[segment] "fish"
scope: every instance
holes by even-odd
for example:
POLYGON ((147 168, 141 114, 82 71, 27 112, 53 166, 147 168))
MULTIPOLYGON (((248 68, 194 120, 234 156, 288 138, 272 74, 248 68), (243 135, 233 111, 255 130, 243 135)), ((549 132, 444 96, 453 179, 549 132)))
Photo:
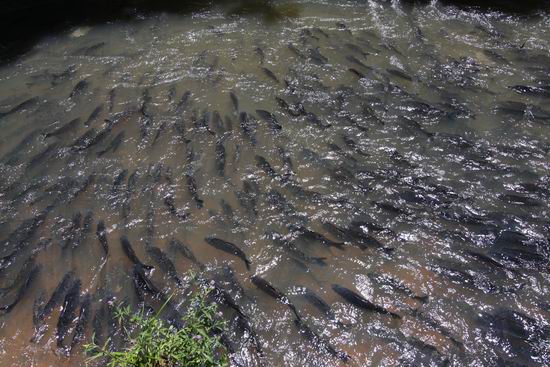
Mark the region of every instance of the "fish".
POLYGON ((363 51, 358 45, 350 43, 346 43, 345 46, 346 47, 352 51, 357 53, 361 55, 365 58, 367 57, 368 53, 363 51))
POLYGON ((301 226, 291 225, 289 228, 292 232, 297 233, 299 239, 305 239, 319 242, 326 246, 331 247, 335 247, 340 250, 344 250, 345 243, 338 243, 327 238, 321 234, 310 230, 305 227, 301 226))
POLYGON ((35 264, 26 275, 26 277, 23 282, 23 283, 15 293, 15 296, 11 303, 6 304, 0 307, 0 312, 3 312, 5 314, 10 313, 14 308, 23 298, 38 276, 38 274, 40 271, 41 267, 39 264, 35 264))
POLYGON ((371 68, 369 67, 361 61, 354 56, 352 55, 347 55, 346 58, 346 60, 359 66, 360 66, 365 69, 370 70, 371 68))
POLYGON ((292 304, 287 296, 281 291, 276 288, 270 283, 264 279, 254 274, 250 279, 253 284, 258 288, 273 298, 288 306, 296 317, 296 319, 301 320, 301 316, 298 313, 296 307, 292 304))
POLYGON ((322 338, 309 327, 305 323, 303 319, 297 318, 294 321, 294 322, 299 331, 308 339, 312 341, 317 345, 320 346, 333 356, 345 362, 349 361, 351 358, 346 352, 338 350, 327 341, 322 338))
POLYGON ((520 94, 537 97, 550 97, 550 85, 546 86, 545 85, 541 86, 531 86, 519 85, 515 85, 513 86, 509 86, 509 88, 519 94, 520 94))
POLYGON ((346 135, 343 135, 342 137, 345 144, 355 152, 360 155, 368 157, 370 154, 363 152, 356 142, 350 137, 346 135))
POLYGON ((255 156, 256 166, 261 169, 270 177, 274 179, 278 179, 280 177, 279 176, 267 161, 264 157, 257 155, 255 156))
POLYGON ((273 114, 267 111, 263 110, 256 110, 256 112, 261 119, 268 123, 272 130, 272 131, 277 132, 281 131, 282 127, 273 114))
POLYGON ((180 278, 175 267, 175 266, 168 256, 163 251, 156 247, 151 246, 146 248, 146 251, 151 258, 157 263, 161 270, 162 270, 173 280, 174 280, 179 287, 183 287, 183 283, 180 278))
POLYGON ((128 169, 120 169, 116 175, 113 182, 111 192, 116 193, 121 186, 125 180, 128 173, 128 169))
POLYGON ((26 168, 29 169, 33 168, 39 164, 44 162, 44 161, 49 159, 52 156, 59 150, 56 149, 60 146, 57 142, 53 142, 55 143, 50 144, 44 149, 40 152, 30 158, 29 160, 26 168))
POLYGON ((103 104, 102 104, 98 106, 91 112, 91 113, 88 118, 84 123, 84 124, 87 128, 91 123, 97 119, 103 110, 103 104))
POLYGON ((31 108, 32 108, 40 102, 40 99, 37 97, 32 97, 20 103, 8 110, 4 112, 0 112, 0 119, 13 114, 30 109, 31 108))
POLYGON ((169 248, 178 252, 195 264, 199 266, 199 268, 203 268, 204 266, 195 256, 194 254, 189 247, 182 242, 176 239, 173 239, 169 241, 169 248))
POLYGON ((317 126, 322 129, 326 129, 332 126, 331 124, 322 122, 320 118, 318 116, 311 112, 307 112, 305 115, 307 121, 317 126))
POLYGON ((197 186, 194 176, 190 174, 186 174, 185 177, 186 177, 187 185, 188 190, 196 204, 197 208, 199 208, 199 209, 203 207, 204 201, 198 197, 197 186))
POLYGON ((250 270, 251 263, 246 255, 239 247, 234 244, 215 237, 206 237, 205 240, 211 246, 220 250, 238 257, 243 260, 245 264, 247 269, 250 270))
POLYGON ((409 75, 403 71, 395 68, 389 68, 385 70, 391 75, 408 81, 413 81, 413 78, 409 75))
POLYGON ((97 156, 100 157, 110 151, 114 154, 118 148, 123 141, 125 136, 125 133, 126 132, 122 131, 116 135, 107 145, 105 148, 97 153, 97 156))
POLYGON ((86 79, 79 81, 73 88, 69 96, 69 98, 73 98, 78 97, 85 92, 85 90, 89 87, 89 83, 86 79))
POLYGON ((278 233, 272 231, 265 234, 276 244, 282 247, 286 250, 293 256, 302 261, 316 264, 320 266, 326 266, 327 257, 313 257, 306 254, 303 251, 299 250, 293 242, 283 238, 283 236, 278 233))
POLYGON ((63 345, 65 337, 72 323, 75 318, 75 314, 78 307, 80 303, 80 299, 81 281, 77 279, 72 284, 68 290, 65 296, 59 317, 57 325, 56 336, 57 346, 62 349, 65 347, 63 345))
POLYGON ((328 63, 328 58, 321 54, 318 47, 316 48, 312 48, 308 49, 308 56, 310 60, 314 63, 318 65, 324 65, 328 63))
POLYGON ((162 292, 154 285, 146 275, 143 266, 139 264, 135 264, 133 268, 133 280, 136 293, 140 302, 144 301, 144 292, 148 293, 154 297, 163 298, 162 292))
POLYGON ((380 274, 370 273, 366 275, 373 281, 383 286, 390 287, 392 290, 396 290, 415 300, 419 301, 423 303, 427 302, 429 297, 427 295, 419 296, 402 282, 392 277, 387 274, 380 274))
POLYGON ((165 196, 163 201, 165 205, 168 209, 170 213, 178 218, 183 221, 185 221, 189 218, 189 214, 182 210, 177 209, 175 205, 175 201, 173 195, 169 194, 165 196))
POLYGON ((302 294, 305 299, 322 313, 331 320, 335 320, 336 318, 334 312, 331 308, 323 299, 310 289, 306 287, 302 288, 303 292, 302 294))
POLYGON ((254 50, 254 51, 259 58, 260 62, 260 64, 263 64, 265 60, 265 54, 263 50, 259 47, 255 47, 254 50))
POLYGON ((261 68, 264 73, 267 77, 271 79, 277 83, 279 83, 279 80, 273 72, 269 69, 265 67, 263 67, 261 68))
POLYGON ((242 191, 236 192, 236 195, 238 199, 240 204, 246 209, 248 213, 253 215, 255 218, 257 215, 257 203, 259 191, 258 185, 254 182, 247 180, 243 180, 243 187, 242 191))
POLYGON ((85 331, 90 319, 91 313, 91 298, 90 294, 86 293, 82 298, 78 319, 77 319, 74 333, 72 341, 69 348, 69 354, 71 354, 73 350, 80 342, 84 340, 85 336, 85 331))
POLYGON ((96 235, 101 246, 104 254, 106 256, 108 256, 109 252, 109 248, 108 244, 107 235, 105 224, 103 220, 100 220, 97 225, 96 231, 96 235))
POLYGON ((139 259, 136 254, 131 245, 128 239, 125 235, 124 235, 120 237, 120 241, 124 252, 129 259, 136 265, 138 265, 144 269, 146 270, 150 270, 154 268, 153 266, 143 264, 139 259))
POLYGON ((290 42, 287 46, 289 50, 302 60, 306 58, 306 56, 295 46, 291 43, 290 42))
POLYGON ((219 138, 221 139, 217 139, 215 147, 215 154, 216 158, 215 163, 216 171, 219 177, 223 177, 225 175, 226 153, 225 147, 224 145, 223 138, 219 138))
POLYGON ((304 106, 299 102, 295 104, 291 105, 283 99, 279 97, 275 97, 276 101, 278 104, 285 112, 294 117, 298 117, 306 114, 306 112, 304 106))
POLYGON ((241 129, 242 129, 244 134, 250 141, 253 146, 255 146, 257 142, 256 141, 255 132, 256 134, 257 123, 254 118, 247 113, 245 112, 241 112, 239 116, 240 123, 241 129))
POLYGON ((23 264, 20 268, 15 278, 11 284, 6 286, 7 287, 0 288, 0 299, 6 294, 17 287, 19 285, 25 282, 27 277, 29 273, 36 265, 35 256, 30 256, 23 264))
POLYGON ((333 283, 332 288, 335 292, 344 299, 354 305, 365 310, 372 311, 383 314, 389 315, 394 318, 401 319, 401 316, 386 309, 380 306, 374 304, 357 293, 349 289, 333 283))
POLYGON ((239 113, 239 101, 237 96, 235 92, 234 91, 230 91, 229 93, 231 101, 236 113, 239 113))
POLYGON ((76 118, 71 120, 67 123, 55 129, 54 130, 43 134, 44 138, 46 138, 63 135, 73 130, 78 126, 80 122, 80 118, 76 118))
POLYGON ((35 328, 35 333, 30 341, 35 343, 39 341, 45 333, 47 329, 47 324, 44 323, 45 319, 50 316, 55 308, 63 302, 64 297, 66 293, 69 289, 72 284, 72 278, 74 277, 74 273, 70 271, 65 274, 56 287, 47 303, 35 314, 33 321, 35 328))
POLYGON ((367 76, 363 73, 354 68, 348 68, 349 71, 355 75, 360 79, 362 79, 366 77, 367 76))

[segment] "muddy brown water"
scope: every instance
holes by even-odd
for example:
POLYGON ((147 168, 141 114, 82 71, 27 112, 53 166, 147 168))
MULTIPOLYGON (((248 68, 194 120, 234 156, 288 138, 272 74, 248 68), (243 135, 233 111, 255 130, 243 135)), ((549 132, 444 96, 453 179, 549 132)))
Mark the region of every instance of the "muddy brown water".
MULTIPOLYGON (((156 15, 137 20, 77 28, 42 40, 32 51, 0 69, 0 188, 1 288, 8 288, 31 256, 39 269, 17 303, 0 317, 0 366, 75 366, 84 364, 83 344, 91 341, 99 320, 107 336, 110 307, 123 301, 138 307, 131 262, 122 250, 120 237, 126 235, 142 262, 155 266, 149 277, 166 294, 176 293, 174 305, 184 313, 186 295, 146 251, 152 245, 167 253, 184 282, 190 269, 208 279, 217 278, 248 317, 264 353, 259 355, 250 339, 231 321, 232 364, 246 366, 327 366, 550 365, 549 331, 550 63, 550 17, 544 13, 527 17, 463 10, 434 4, 410 9, 395 2, 304 1, 290 4, 294 16, 267 23, 261 14, 231 14, 227 8, 217 6, 186 15, 156 15), (38 342, 30 341, 35 333, 33 315, 46 303, 65 274, 70 271, 81 282, 80 299, 91 294, 91 315, 83 339, 67 357, 57 346, 56 330, 61 309, 59 304, 45 320, 46 332, 38 342), (297 329, 291 309, 257 289, 249 277, 258 275, 286 294, 306 325, 324 341, 312 340, 297 329), (356 307, 333 290, 333 283, 351 289, 373 303, 399 315, 400 319, 356 307), (249 271, 241 259, 206 244, 210 235, 236 244, 252 262, 249 271), (329 319, 303 297, 305 286, 330 305, 337 322, 329 319), (201 268, 170 247, 173 238, 186 244, 205 267, 201 268), (106 257, 96 234, 98 222, 105 222, 109 251, 106 257), (351 356, 346 364, 327 351, 327 344, 351 356), (196 199, 190 189, 190 176, 196 183, 196 199), (306 228, 325 237, 307 235, 306 228), (343 231, 328 230, 330 223, 343 231)), ((0 297, 2 306, 11 305, 24 281, 0 297)), ((72 320, 64 344, 70 345, 77 320, 72 320)), ((232 321, 236 313, 222 304, 225 319, 232 321)))

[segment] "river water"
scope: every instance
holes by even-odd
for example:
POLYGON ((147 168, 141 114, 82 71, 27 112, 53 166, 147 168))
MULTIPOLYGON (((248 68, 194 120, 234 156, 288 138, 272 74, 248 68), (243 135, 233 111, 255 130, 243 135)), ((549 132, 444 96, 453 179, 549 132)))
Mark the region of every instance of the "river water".
POLYGON ((550 14, 523 16, 460 9, 439 4, 411 7, 395 2, 301 1, 275 4, 275 8, 214 6, 183 14, 154 14, 131 20, 74 28, 41 40, 30 52, 0 68, 0 207, 1 268, 0 366, 75 366, 84 364, 83 343, 111 338, 111 348, 122 345, 111 311, 120 301, 138 307, 140 301, 157 306, 158 300, 135 291, 135 266, 122 248, 126 238, 142 262, 155 267, 145 275, 167 295, 174 293, 174 308, 184 312, 187 292, 165 267, 167 257, 184 283, 191 270, 225 290, 247 318, 252 334, 241 327, 235 310, 217 299, 228 323, 233 366, 505 366, 550 364, 550 206, 550 14), (54 292, 66 274, 78 296, 72 312, 61 312, 70 292, 54 292), (250 263, 211 244, 211 236, 240 247, 250 263), (285 295, 283 302, 267 295, 251 277, 264 279, 285 295), (184 244, 197 259, 190 261, 174 243, 184 244), (364 297, 354 303, 341 286, 364 297), (73 339, 80 319, 85 337, 73 339), (59 333, 60 318, 68 320, 68 331, 59 333), (367 299, 371 308, 357 305, 367 299))

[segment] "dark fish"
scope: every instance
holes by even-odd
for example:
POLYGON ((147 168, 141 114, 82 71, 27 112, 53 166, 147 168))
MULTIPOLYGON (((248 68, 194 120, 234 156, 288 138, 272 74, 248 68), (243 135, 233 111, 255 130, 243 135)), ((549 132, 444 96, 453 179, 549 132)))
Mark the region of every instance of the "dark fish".
POLYGON ((12 283, 6 287, 0 288, 0 299, 6 294, 17 287, 19 285, 25 282, 28 275, 36 265, 34 256, 31 256, 25 261, 19 270, 18 273, 12 283))
POLYGON ((259 47, 255 47, 254 50, 254 51, 258 56, 260 60, 260 64, 263 64, 265 60, 265 54, 263 50, 259 47))
POLYGON ((538 96, 541 97, 550 97, 550 85, 546 86, 531 86, 517 85, 516 85, 508 87, 517 93, 536 97, 538 96))
POLYGON ((328 58, 327 58, 323 55, 321 53, 318 48, 312 48, 308 49, 308 56, 311 61, 316 64, 321 65, 328 63, 328 58))
POLYGON ((180 114, 187 108, 189 100, 191 96, 191 92, 190 91, 186 91, 182 96, 176 107, 176 112, 180 114))
POLYGON ((311 112, 307 112, 305 115, 307 121, 321 128, 322 129, 324 129, 328 128, 332 126, 331 124, 322 122, 320 118, 318 116, 311 112))
POLYGON ((331 320, 335 320, 335 315, 333 311, 329 305, 319 296, 314 292, 308 288, 303 288, 303 295, 306 300, 321 312, 327 316, 331 320))
POLYGON ((112 88, 108 93, 108 99, 109 109, 108 107, 109 112, 112 112, 114 108, 115 99, 116 95, 116 88, 112 88))
POLYGON ((43 336, 47 329, 47 324, 44 323, 45 319, 50 316, 55 308, 63 302, 63 299, 70 286, 72 285, 73 272, 67 272, 58 284, 51 296, 49 300, 35 315, 33 322, 36 330, 34 335, 31 340, 31 342, 38 342, 43 336))
POLYGON ((169 194, 164 197, 164 203, 166 207, 167 207, 170 213, 178 218, 183 221, 187 220, 189 218, 189 214, 183 211, 176 208, 175 203, 174 197, 170 194, 169 194))
POLYGON ((265 234, 268 235, 274 243, 282 247, 289 252, 289 254, 302 261, 316 264, 320 266, 326 266, 325 257, 313 257, 306 254, 302 251, 297 248, 292 242, 288 240, 283 238, 280 234, 273 232, 269 232, 265 234))
POLYGON ((105 148, 97 153, 97 156, 100 157, 106 153, 110 151, 114 153, 118 148, 124 139, 125 135, 125 131, 121 131, 121 132, 117 134, 105 148))
POLYGON ((263 110, 256 110, 256 112, 261 119, 268 123, 273 131, 277 132, 281 130, 282 130, 282 126, 279 123, 274 115, 267 111, 263 110))
POLYGON ((34 265, 30 271, 26 274, 27 276, 22 285, 18 289, 12 302, 4 306, 0 307, 0 312, 7 313, 11 312, 16 305, 21 301, 31 286, 38 275, 40 271, 40 265, 34 265))
POLYGON ((366 299, 362 296, 355 292, 347 288, 340 286, 336 284, 333 284, 332 287, 333 290, 344 299, 354 305, 360 308, 370 311, 378 312, 378 313, 390 315, 395 318, 401 319, 401 316, 385 309, 385 308, 376 305, 366 299))
POLYGON ((412 290, 400 281, 386 274, 379 274, 369 273, 368 276, 371 280, 383 286, 389 287, 393 290, 399 291, 407 296, 424 303, 428 300, 428 295, 419 296, 412 290))
POLYGON ((329 239, 322 235, 316 232, 310 230, 304 227, 293 225, 289 227, 291 231, 299 234, 298 238, 300 238, 319 242, 324 245, 330 247, 335 247, 340 250, 344 250, 345 243, 338 243, 329 239))
POLYGON ((108 256, 109 250, 106 230, 105 225, 103 220, 100 220, 97 225, 96 234, 105 256, 108 256))
POLYGON ((148 247, 146 250, 148 254, 168 276, 174 280, 179 287, 183 287, 183 283, 179 277, 178 273, 173 263, 167 255, 157 247, 148 247))
POLYGON ((34 167, 48 159, 56 152, 57 152, 58 144, 56 141, 48 146, 40 152, 30 158, 26 169, 30 169, 34 167))
POLYGON ((398 69, 392 68, 385 69, 389 74, 408 81, 412 81, 413 79, 412 77, 403 71, 398 69))
POLYGON ((89 84, 87 80, 81 80, 75 85, 70 94, 69 97, 72 98, 80 96, 89 86, 89 84))
POLYGON ((180 241, 176 240, 177 239, 172 239, 169 244, 170 248, 177 251, 192 262, 202 268, 205 266, 199 261, 197 259, 189 247, 180 241))
POLYGON ((283 99, 279 97, 275 97, 276 100, 279 106, 286 112, 290 115, 294 117, 305 115, 306 113, 304 106, 299 102, 295 104, 291 105, 283 99))
POLYGON ((147 270, 151 270, 155 267, 149 265, 145 265, 140 261, 132 247, 127 237, 123 235, 120 239, 121 244, 124 252, 129 259, 136 265, 138 265, 143 268, 147 270))
POLYGON ((365 64, 361 61, 356 58, 355 56, 351 55, 347 55, 345 59, 355 64, 360 66, 365 69, 370 70, 370 68, 365 64))
POLYGON ((322 338, 309 327, 305 323, 301 318, 295 318, 294 322, 296 326, 301 333, 305 335, 305 337, 324 349, 330 354, 335 357, 345 362, 351 358, 348 354, 343 351, 338 350, 327 341, 322 338))
POLYGON ((354 74, 361 79, 365 78, 365 74, 364 74, 356 69, 354 68, 349 68, 348 70, 352 73, 354 74))
POLYGON ((361 55, 366 58, 368 54, 368 53, 363 51, 359 46, 351 43, 346 43, 345 46, 352 51, 357 53, 361 55))
POLYGON ((279 176, 274 170, 264 157, 257 155, 255 157, 256 162, 256 166, 261 169, 270 177, 274 179, 280 178, 279 177, 279 176))
POLYGON ((39 97, 33 97, 31 98, 26 100, 8 110, 8 111, 4 112, 0 112, 0 119, 9 115, 23 111, 33 107, 40 102, 39 97))
POLYGON ((358 154, 365 156, 369 156, 369 154, 362 151, 361 149, 355 141, 350 137, 346 135, 342 135, 344 136, 342 137, 345 144, 355 152, 358 154))
POLYGON ((99 105, 93 110, 88 118, 84 123, 85 126, 89 126, 91 123, 97 119, 103 110, 103 105, 99 105))
POLYGON ((58 321, 57 326, 56 335, 56 339, 58 348, 64 348, 64 345, 63 345, 65 337, 72 323, 75 318, 76 311, 80 303, 80 294, 81 284, 80 280, 75 280, 72 284, 65 296, 58 321))
POLYGON ((238 247, 234 244, 217 238, 212 237, 208 237, 204 239, 208 244, 220 250, 238 257, 244 261, 248 270, 250 270, 250 265, 251 263, 244 252, 238 247))
POLYGON ((79 315, 77 320, 73 337, 69 350, 69 355, 72 351, 85 337, 85 331, 90 319, 91 313, 91 296, 87 292, 84 296, 80 305, 80 310, 79 315))
POLYGON ((289 50, 301 59, 305 59, 306 57, 297 47, 290 43, 287 46, 289 50))
POLYGON ((121 186, 125 180, 128 173, 128 170, 126 169, 121 169, 117 174, 113 182, 112 188, 112 192, 116 192, 121 186))
POLYGON ((216 141, 215 150, 215 154, 216 158, 215 165, 218 176, 223 177, 225 174, 226 152, 222 137, 216 141))
POLYGON ((271 79, 277 83, 279 83, 279 81, 275 74, 269 69, 265 67, 262 67, 262 71, 271 79))
POLYGON ((252 145, 256 145, 256 138, 255 136, 257 125, 256 121, 248 114, 245 112, 241 112, 239 116, 241 129, 242 129, 245 136, 251 141, 252 145))
POLYGON ((284 304, 288 306, 295 315, 296 319, 301 320, 301 318, 297 311, 295 307, 284 293, 276 288, 266 280, 258 276, 251 276, 251 281, 255 286, 270 296, 284 304))
POLYGON ((237 113, 239 112, 239 101, 237 96, 234 91, 230 91, 229 94, 230 94, 230 98, 234 108, 237 113))
POLYGON ((498 195, 498 198, 503 201, 507 203, 532 207, 540 206, 543 204, 542 203, 536 200, 529 197, 515 194, 500 194, 502 195, 498 195))
POLYGON ((196 203, 197 207, 199 209, 203 207, 203 200, 199 198, 198 193, 197 185, 194 176, 190 174, 186 174, 187 187, 190 194, 193 199, 196 203))
POLYGON ((47 138, 49 137, 62 135, 70 131, 75 129, 79 124, 80 123, 80 119, 79 118, 75 118, 64 125, 59 127, 56 129, 50 132, 44 134, 44 137, 47 138))

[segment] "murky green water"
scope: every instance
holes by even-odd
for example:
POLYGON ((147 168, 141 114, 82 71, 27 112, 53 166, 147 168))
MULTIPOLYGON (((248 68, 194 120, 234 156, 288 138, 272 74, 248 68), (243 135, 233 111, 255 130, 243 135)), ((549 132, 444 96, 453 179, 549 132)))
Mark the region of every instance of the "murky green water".
POLYGON ((230 327, 233 365, 297 366, 444 365, 460 366, 549 365, 549 332, 550 62, 550 18, 547 13, 526 17, 468 11, 437 5, 414 8, 376 2, 302 1, 279 8, 296 16, 267 22, 262 13, 237 14, 218 6, 185 15, 156 15, 137 20, 74 29, 42 40, 29 54, 0 69, 0 183, 1 293, 0 366, 74 366, 83 364, 82 344, 90 341, 93 333, 117 347, 117 330, 111 315, 113 306, 123 301, 138 307, 140 300, 157 308, 158 299, 135 291, 133 264, 123 250, 120 238, 126 236, 141 261, 156 267, 147 275, 166 295, 176 291, 175 308, 185 309, 186 294, 166 272, 151 248, 159 248, 173 262, 183 281, 189 269, 218 282, 245 314, 256 338, 240 328, 234 308, 221 305, 230 327), (81 283, 74 319, 60 343, 56 331, 65 293, 42 321, 39 316, 66 273, 81 283), (291 309, 265 293, 250 280, 256 274, 286 295, 300 316, 301 330, 291 309), (68 352, 86 295, 91 296, 91 311, 84 338, 68 352), (350 289, 382 309, 364 310, 342 297, 335 284, 350 289), (250 264, 206 242, 212 236, 233 243, 245 253, 250 264), (175 239, 186 245, 197 259, 195 263, 169 244, 175 239), (314 305, 311 291, 331 307, 327 314, 314 305), (104 223, 108 254, 103 246, 100 221, 104 223))

